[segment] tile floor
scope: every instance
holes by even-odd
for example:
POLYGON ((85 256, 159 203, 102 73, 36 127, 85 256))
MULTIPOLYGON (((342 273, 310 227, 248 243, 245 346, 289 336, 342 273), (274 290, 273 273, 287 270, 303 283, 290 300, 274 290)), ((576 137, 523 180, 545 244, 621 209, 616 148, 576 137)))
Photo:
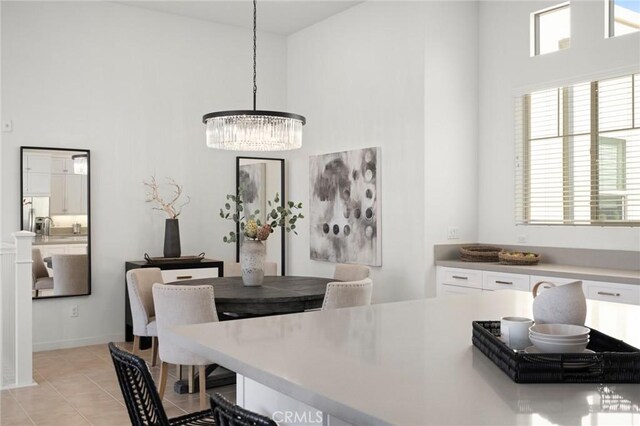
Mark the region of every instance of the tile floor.
MULTIPOLYGON (((34 378, 39 386, 0 391, 0 426, 24 425, 103 425, 108 426, 131 425, 128 416, 106 344, 34 353, 34 378)), ((173 417, 199 410, 199 394, 177 394, 173 392, 173 383, 176 379, 173 365, 169 370, 167 389, 163 403, 168 416, 173 417)), ((235 402, 235 384, 213 389, 235 402)), ((159 376, 159 367, 151 367, 152 375, 156 381, 159 376)), ((141 354, 150 365, 150 350, 144 350, 141 354)), ((131 343, 121 343, 121 347, 131 350, 131 343)))

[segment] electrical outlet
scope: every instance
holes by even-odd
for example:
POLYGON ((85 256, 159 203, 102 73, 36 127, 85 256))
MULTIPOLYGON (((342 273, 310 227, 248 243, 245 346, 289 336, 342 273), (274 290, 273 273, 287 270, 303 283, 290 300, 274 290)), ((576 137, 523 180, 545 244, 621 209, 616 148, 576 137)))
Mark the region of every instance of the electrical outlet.
POLYGON ((12 120, 2 121, 2 131, 5 132, 12 132, 13 128, 12 127, 12 120))
POLYGON ((71 308, 70 316, 73 317, 77 317, 79 316, 79 312, 78 305, 73 305, 71 308))
POLYGON ((527 235, 522 234, 517 236, 517 242, 520 243, 526 243, 527 241, 527 235))
POLYGON ((448 228, 447 239, 451 240, 454 239, 459 239, 460 237, 460 231, 459 227, 455 226, 449 226, 448 228))

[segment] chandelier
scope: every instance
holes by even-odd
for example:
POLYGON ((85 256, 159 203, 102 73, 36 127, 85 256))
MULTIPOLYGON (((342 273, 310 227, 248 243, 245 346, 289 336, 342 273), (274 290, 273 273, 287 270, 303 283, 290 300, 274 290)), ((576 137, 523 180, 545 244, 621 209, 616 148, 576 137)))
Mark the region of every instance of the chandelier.
POLYGON ((280 151, 300 148, 302 144, 302 127, 306 121, 304 116, 286 112, 256 110, 256 97, 257 91, 256 74, 256 34, 257 12, 256 0, 253 0, 253 110, 241 110, 221 111, 209 113, 203 116, 203 122, 206 126, 206 142, 208 147, 218 149, 241 151, 280 151))

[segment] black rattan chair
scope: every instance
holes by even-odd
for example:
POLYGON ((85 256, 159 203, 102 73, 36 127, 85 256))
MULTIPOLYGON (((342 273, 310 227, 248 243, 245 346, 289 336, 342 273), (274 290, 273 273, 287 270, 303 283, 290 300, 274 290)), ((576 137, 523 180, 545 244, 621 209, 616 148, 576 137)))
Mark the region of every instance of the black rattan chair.
POLYGON ((109 348, 116 372, 132 425, 137 426, 147 425, 152 426, 197 425, 215 425, 211 410, 205 410, 170 419, 168 419, 151 375, 144 360, 119 348, 113 343, 109 343, 109 348))
POLYGON ((220 394, 217 393, 210 397, 211 407, 215 421, 218 426, 278 426, 276 422, 267 417, 244 409, 232 403, 220 394))

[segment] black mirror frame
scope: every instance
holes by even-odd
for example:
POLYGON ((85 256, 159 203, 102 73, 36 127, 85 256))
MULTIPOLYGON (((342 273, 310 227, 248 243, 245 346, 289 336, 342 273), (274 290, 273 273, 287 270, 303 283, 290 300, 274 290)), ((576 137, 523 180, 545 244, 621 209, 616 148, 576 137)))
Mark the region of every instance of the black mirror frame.
MULTIPOLYGON (((259 160, 280 161, 280 194, 281 206, 285 208, 285 160, 282 158, 256 157, 236 156, 236 183, 235 187, 236 196, 239 196, 240 179, 239 178, 240 160, 244 159, 251 160, 259 160)), ((281 275, 285 276, 286 249, 285 248, 286 234, 285 230, 281 228, 281 275)), ((240 263, 240 244, 238 240, 236 243, 236 261, 240 263)), ((236 235, 240 235, 240 226, 238 222, 236 225, 236 235)))
POLYGON ((20 188, 20 223, 19 228, 22 228, 24 218, 22 204, 24 197, 23 191, 24 187, 24 171, 24 150, 31 150, 67 151, 75 151, 87 154, 87 226, 88 230, 87 235, 88 276, 88 292, 84 294, 35 297, 32 297, 32 300, 54 299, 72 297, 79 297, 91 295, 92 289, 92 270, 91 266, 92 262, 91 249, 91 236, 92 232, 91 217, 91 159, 90 150, 86 149, 49 147, 20 146, 20 178, 19 182, 20 188))

